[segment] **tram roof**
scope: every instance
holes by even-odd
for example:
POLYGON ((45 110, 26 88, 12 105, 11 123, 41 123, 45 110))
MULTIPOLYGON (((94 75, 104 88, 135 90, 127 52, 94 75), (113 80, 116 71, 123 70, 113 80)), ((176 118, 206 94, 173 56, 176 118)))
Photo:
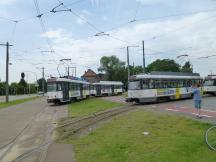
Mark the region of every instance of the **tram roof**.
POLYGON ((204 78, 209 80, 212 79, 216 79, 216 75, 208 75, 208 76, 204 78))
POLYGON ((123 83, 122 82, 114 81, 101 81, 97 83, 92 83, 95 85, 123 85, 123 83))
POLYGON ((46 81, 51 82, 66 82, 77 83, 81 83, 90 84, 88 82, 79 80, 75 80, 64 78, 51 78, 46 81))
POLYGON ((202 77, 198 76, 186 76, 170 75, 158 75, 144 74, 140 74, 142 75, 138 75, 130 77, 130 79, 202 79, 202 77))

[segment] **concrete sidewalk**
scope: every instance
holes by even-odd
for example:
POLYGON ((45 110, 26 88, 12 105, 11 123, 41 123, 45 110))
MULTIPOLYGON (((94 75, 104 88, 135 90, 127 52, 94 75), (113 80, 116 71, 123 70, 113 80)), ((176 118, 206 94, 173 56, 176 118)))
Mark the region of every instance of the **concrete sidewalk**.
MULTIPOLYGON (((28 98, 35 97, 38 95, 36 94, 33 94, 29 95, 19 95, 9 96, 9 100, 12 101, 22 99, 28 98)), ((5 102, 5 96, 0 96, 0 102, 5 102)))
POLYGON ((45 162, 75 162, 74 155, 73 146, 69 144, 52 144, 48 149, 48 150, 45 162))

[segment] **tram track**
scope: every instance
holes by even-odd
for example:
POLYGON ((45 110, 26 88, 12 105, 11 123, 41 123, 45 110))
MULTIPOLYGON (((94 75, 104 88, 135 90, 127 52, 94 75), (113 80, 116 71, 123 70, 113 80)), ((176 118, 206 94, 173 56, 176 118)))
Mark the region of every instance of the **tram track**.
MULTIPOLYGON (((74 135, 94 125, 111 118, 122 114, 133 110, 137 109, 137 107, 133 107, 133 105, 128 105, 130 106, 126 106, 118 108, 108 110, 96 113, 93 114, 85 117, 68 122, 65 123, 56 127, 52 130, 51 131, 62 129, 67 132, 56 139, 54 140, 47 141, 43 144, 28 151, 19 156, 11 162, 19 162, 26 158, 30 156, 35 152, 41 150, 45 147, 53 143, 57 140, 60 140, 69 136, 70 135, 74 135)), ((45 160, 44 158, 40 158, 39 157, 38 162, 41 162, 45 160)))
POLYGON ((32 126, 36 118, 45 112, 48 107, 46 106, 44 106, 41 111, 40 111, 34 115, 33 116, 25 126, 14 138, 4 145, 2 146, 0 146, 0 152, 2 151, 1 155, 0 156, 0 162, 16 143, 18 139, 22 136, 25 131, 26 130, 32 126))
MULTIPOLYGON (((8 143, 1 147, 0 151, 4 152, 0 155, 0 161, 5 161, 9 162, 18 161, 15 159, 21 159, 18 157, 22 157, 23 161, 25 160, 25 156, 22 156, 23 154, 25 155, 27 151, 28 152, 38 148, 38 147, 42 147, 37 157, 37 162, 44 162, 46 158, 47 150, 51 140, 52 136, 51 136, 53 132, 55 129, 53 129, 53 123, 57 117, 58 110, 60 110, 59 107, 52 106, 48 105, 47 105, 43 107, 41 111, 40 111, 34 115, 32 117, 23 129, 17 134, 15 138, 14 138, 8 143), (38 132, 37 128, 41 128, 37 126, 37 122, 42 122, 45 124, 42 129, 44 129, 44 132, 42 132, 36 136, 32 134, 31 135, 31 131, 35 131, 35 127, 38 132), (20 147, 21 145, 21 148, 21 152, 14 156, 14 160, 13 158, 9 158, 11 160, 8 160, 8 158, 12 154, 13 155, 14 148, 20 147), (38 139, 39 141, 43 140, 43 143, 38 145, 33 146, 35 145, 32 143, 37 143, 38 139), (27 145, 26 152, 22 151, 22 149, 26 146, 22 146, 25 142, 27 145), (23 139, 25 139, 28 141, 23 141, 23 139), (48 118, 48 119, 45 118, 49 117, 48 118)), ((31 156, 27 156, 26 158, 30 157, 31 156)), ((36 155, 30 154, 34 156, 36 155)))
POLYGON ((73 135, 79 133, 79 132, 100 122, 116 116, 136 109, 138 108, 133 106, 134 105, 128 105, 130 106, 125 106, 118 108, 108 110, 96 113, 93 114, 76 120, 69 122, 66 123, 56 127, 56 129, 61 129, 61 132, 67 132, 62 134, 59 138, 59 139, 63 139, 68 136, 71 135, 73 135))

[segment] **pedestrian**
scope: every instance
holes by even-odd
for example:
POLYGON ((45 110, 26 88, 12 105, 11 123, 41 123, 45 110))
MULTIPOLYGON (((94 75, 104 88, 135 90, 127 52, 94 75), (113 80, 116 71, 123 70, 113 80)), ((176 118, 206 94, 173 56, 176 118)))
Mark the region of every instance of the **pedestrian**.
POLYGON ((200 86, 200 84, 194 84, 193 86, 193 90, 192 91, 193 95, 194 105, 197 111, 197 116, 198 118, 202 118, 201 114, 201 110, 202 98, 200 86))

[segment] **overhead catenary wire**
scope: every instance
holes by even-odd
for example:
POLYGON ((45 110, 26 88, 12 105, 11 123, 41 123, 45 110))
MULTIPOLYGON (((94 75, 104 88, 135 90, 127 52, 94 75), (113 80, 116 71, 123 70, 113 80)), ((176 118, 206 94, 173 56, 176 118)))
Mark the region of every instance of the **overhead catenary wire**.
POLYGON ((137 15, 139 11, 140 5, 141 2, 137 1, 137 6, 136 7, 134 16, 132 20, 130 21, 134 21, 135 20, 136 22, 137 15))
POLYGON ((187 15, 191 15, 201 13, 216 12, 216 8, 212 8, 207 10, 202 10, 191 12, 187 12, 181 13, 171 14, 163 16, 149 17, 145 18, 141 18, 137 19, 137 18, 132 20, 128 20, 128 21, 111 28, 105 30, 104 32, 108 32, 116 30, 122 27, 126 26, 142 21, 152 21, 156 20, 165 19, 173 17, 177 17, 187 15))
MULTIPOLYGON (((39 6, 37 0, 34 0, 34 2, 37 14, 39 15, 37 16, 39 20, 43 33, 46 34, 47 32, 45 25, 42 18, 43 15, 41 14, 39 6)), ((52 44, 50 39, 46 36, 45 39, 46 37, 46 41, 50 49, 52 55, 54 59, 56 64, 58 64, 58 60, 57 62, 56 59, 54 55, 54 52, 57 56, 58 54, 61 58, 63 56, 57 53, 56 52, 53 48, 52 44)))

